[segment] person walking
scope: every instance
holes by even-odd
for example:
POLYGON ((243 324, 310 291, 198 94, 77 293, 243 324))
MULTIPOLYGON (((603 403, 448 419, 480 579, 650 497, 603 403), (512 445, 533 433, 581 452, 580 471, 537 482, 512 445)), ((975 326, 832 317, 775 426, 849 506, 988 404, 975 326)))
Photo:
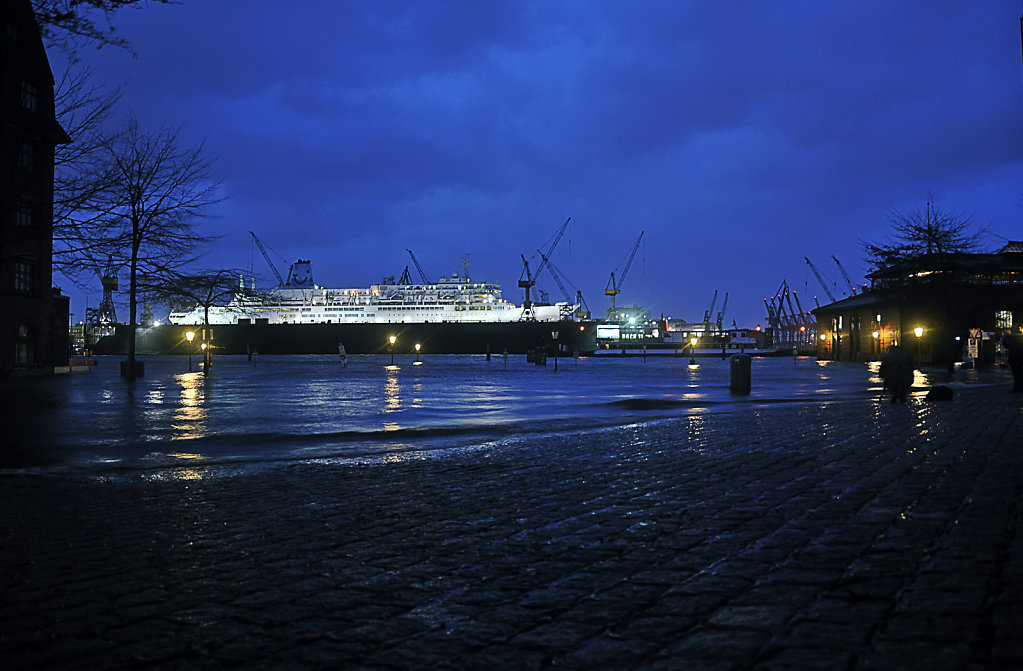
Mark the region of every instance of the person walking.
POLYGON ((912 359, 899 345, 891 345, 882 359, 879 373, 891 395, 891 402, 896 403, 900 401, 906 404, 908 391, 912 385, 914 369, 912 359))

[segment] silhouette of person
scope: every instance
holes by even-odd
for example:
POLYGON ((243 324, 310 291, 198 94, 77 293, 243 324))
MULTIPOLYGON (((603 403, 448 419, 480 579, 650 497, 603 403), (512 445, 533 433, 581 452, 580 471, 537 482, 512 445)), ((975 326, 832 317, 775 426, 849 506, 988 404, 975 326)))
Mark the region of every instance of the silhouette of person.
POLYGON ((911 357, 898 345, 891 345, 882 360, 879 372, 885 386, 891 394, 891 402, 895 403, 900 401, 905 404, 907 400, 907 393, 912 384, 914 368, 911 357))
POLYGON ((1008 334, 1005 339, 1008 352, 1008 362, 1013 378, 1013 385, 1012 392, 1023 392, 1023 334, 1018 329, 1016 332, 1008 334))

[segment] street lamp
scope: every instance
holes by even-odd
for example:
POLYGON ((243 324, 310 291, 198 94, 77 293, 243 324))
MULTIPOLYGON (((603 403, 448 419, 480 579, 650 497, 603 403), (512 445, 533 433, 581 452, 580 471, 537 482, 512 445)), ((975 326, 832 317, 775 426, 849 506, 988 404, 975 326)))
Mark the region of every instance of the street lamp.
POLYGON ((559 332, 555 330, 551 331, 554 344, 554 354, 555 364, 554 369, 556 373, 558 364, 557 362, 558 348, 558 340, 559 332))
POLYGON ((416 352, 416 362, 420 364, 420 355, 421 345, 420 343, 416 343, 414 347, 416 352))
POLYGON ((210 352, 208 344, 206 341, 203 341, 200 346, 202 350, 203 356, 203 372, 206 373, 208 372, 210 363, 209 360, 210 356, 210 352))
POLYGON ((396 342, 396 335, 390 335, 388 341, 389 339, 389 349, 391 357, 391 365, 393 365, 394 361, 393 348, 396 342))
POLYGON ((195 336, 195 332, 190 330, 185 333, 185 337, 188 343, 187 349, 188 351, 189 372, 192 372, 192 344, 195 336))
POLYGON ((690 363, 691 365, 695 364, 695 348, 698 341, 697 337, 693 336, 690 340, 691 350, 691 358, 690 363))
POLYGON ((917 361, 922 363, 921 354, 921 346, 920 341, 922 336, 924 332, 924 327, 918 326, 912 330, 917 339, 917 361))

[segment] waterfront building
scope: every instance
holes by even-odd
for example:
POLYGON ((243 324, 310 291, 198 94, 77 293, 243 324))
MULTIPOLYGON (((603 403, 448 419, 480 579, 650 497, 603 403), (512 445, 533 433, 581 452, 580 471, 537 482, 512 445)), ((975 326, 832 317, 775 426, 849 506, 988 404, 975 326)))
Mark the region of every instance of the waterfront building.
POLYGON ((65 370, 69 361, 69 298, 52 286, 54 146, 70 140, 55 119, 53 75, 29 0, 5 0, 0 18, 0 159, 0 314, 0 374, 65 370))
POLYGON ((818 323, 818 359, 841 361, 871 361, 879 359, 890 345, 901 345, 921 364, 950 364, 965 361, 987 364, 1002 360, 1002 337, 1023 327, 1023 242, 1010 242, 994 253, 926 254, 908 258, 901 262, 868 274, 869 288, 860 293, 813 310, 818 323))

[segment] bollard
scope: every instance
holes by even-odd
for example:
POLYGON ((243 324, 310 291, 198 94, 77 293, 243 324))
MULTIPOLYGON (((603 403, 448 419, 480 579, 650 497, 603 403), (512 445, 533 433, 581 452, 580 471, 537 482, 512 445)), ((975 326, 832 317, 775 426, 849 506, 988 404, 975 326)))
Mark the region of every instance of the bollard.
POLYGON ((742 354, 738 354, 730 356, 730 391, 734 394, 749 394, 751 390, 751 359, 750 355, 742 354))

